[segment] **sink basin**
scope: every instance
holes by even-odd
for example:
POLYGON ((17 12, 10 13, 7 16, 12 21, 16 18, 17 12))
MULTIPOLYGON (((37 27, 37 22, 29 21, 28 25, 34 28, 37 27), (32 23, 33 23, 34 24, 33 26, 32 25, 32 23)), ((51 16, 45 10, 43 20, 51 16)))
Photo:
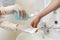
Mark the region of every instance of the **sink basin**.
POLYGON ((18 35, 16 39, 17 40, 43 40, 43 35, 42 37, 43 33, 42 30, 40 34, 40 32, 34 33, 30 34, 32 33, 25 33, 23 32, 18 35))
POLYGON ((17 32, 8 31, 1 28, 0 29, 0 40, 16 40, 16 36, 21 32, 15 31, 17 32))
POLYGON ((45 35, 43 32, 44 31, 39 30, 41 31, 39 31, 36 33, 31 34, 22 32, 23 33, 21 33, 17 36, 16 40, 60 40, 60 32, 56 32, 54 29, 53 31, 51 30, 49 34, 45 35))

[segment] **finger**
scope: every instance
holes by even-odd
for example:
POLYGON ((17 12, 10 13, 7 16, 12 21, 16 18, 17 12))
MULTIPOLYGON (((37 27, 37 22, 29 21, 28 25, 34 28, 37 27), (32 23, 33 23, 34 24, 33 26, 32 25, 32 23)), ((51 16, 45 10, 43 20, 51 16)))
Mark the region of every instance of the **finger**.
POLYGON ((31 26, 34 27, 34 22, 33 23, 32 21, 31 26))
POLYGON ((34 24, 35 29, 36 28, 37 28, 38 23, 36 21, 34 24))
POLYGON ((23 18, 27 17, 26 16, 26 11, 24 10, 22 10, 23 14, 23 18))
POLYGON ((0 15, 2 15, 2 12, 0 10, 0 15))
POLYGON ((37 28, 37 26, 34 22, 32 25, 33 28, 37 28))
POLYGON ((19 15, 21 18, 21 10, 19 10, 19 15))

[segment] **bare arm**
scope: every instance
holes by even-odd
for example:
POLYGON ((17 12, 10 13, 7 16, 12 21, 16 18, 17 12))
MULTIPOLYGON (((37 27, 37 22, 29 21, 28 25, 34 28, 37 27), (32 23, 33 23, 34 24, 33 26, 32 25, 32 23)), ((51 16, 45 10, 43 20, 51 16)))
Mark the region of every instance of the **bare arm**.
POLYGON ((39 17, 41 18, 46 15, 50 13, 50 12, 55 10, 59 8, 60 5, 59 0, 52 0, 51 2, 45 9, 40 12, 39 17))
POLYGON ((41 18, 46 15, 55 10, 59 8, 60 4, 60 1, 59 3, 60 0, 56 0, 52 0, 50 4, 43 10, 39 13, 41 14, 37 14, 39 15, 31 22, 31 26, 35 28, 36 26, 37 28, 38 23, 39 23, 41 18))

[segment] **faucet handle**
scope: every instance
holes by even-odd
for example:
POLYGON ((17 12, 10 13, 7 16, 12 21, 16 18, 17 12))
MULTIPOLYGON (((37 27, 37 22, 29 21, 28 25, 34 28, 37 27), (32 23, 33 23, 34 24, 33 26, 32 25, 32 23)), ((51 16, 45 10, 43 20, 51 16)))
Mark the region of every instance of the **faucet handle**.
POLYGON ((48 34, 49 32, 49 27, 47 27, 46 22, 42 22, 42 24, 43 26, 39 29, 43 30, 44 34, 48 34))

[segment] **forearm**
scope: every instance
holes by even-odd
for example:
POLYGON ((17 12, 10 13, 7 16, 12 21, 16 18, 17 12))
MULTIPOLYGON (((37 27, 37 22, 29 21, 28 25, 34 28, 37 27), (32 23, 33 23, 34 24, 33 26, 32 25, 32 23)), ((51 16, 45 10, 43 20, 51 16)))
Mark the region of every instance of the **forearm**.
POLYGON ((53 0, 52 1, 44 10, 42 10, 38 16, 41 18, 46 15, 55 10, 58 8, 59 8, 60 4, 59 6, 59 1, 55 0, 57 1, 53 0))

